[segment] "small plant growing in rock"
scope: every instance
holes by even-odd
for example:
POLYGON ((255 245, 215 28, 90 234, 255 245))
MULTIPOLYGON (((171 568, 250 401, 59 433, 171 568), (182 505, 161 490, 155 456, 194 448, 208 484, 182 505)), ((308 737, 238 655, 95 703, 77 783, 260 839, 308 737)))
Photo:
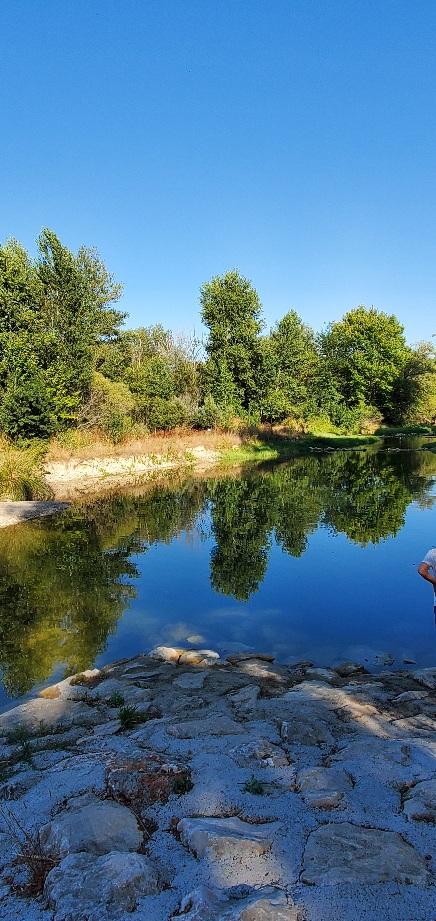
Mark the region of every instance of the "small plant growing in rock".
POLYGON ((31 736, 29 729, 23 724, 19 724, 5 734, 6 739, 9 744, 21 744, 28 741, 31 736))
POLYGON ((187 772, 179 775, 175 778, 173 785, 173 793, 177 795, 183 795, 189 792, 193 789, 193 785, 190 772, 188 770, 187 772))
POLYGON ((138 710, 138 708, 134 706, 122 706, 119 711, 119 718, 122 730, 126 730, 131 729, 135 726, 146 721, 148 718, 147 714, 143 711, 138 710))
POLYGON ((123 696, 120 692, 113 692, 107 699, 107 705, 112 708, 119 708, 124 706, 125 700, 123 696))
POLYGON ((58 853, 46 854, 42 850, 38 834, 30 832, 24 828, 14 814, 9 810, 1 808, 0 813, 11 837, 18 846, 18 852, 14 862, 17 867, 23 867, 26 872, 26 880, 17 884, 12 883, 12 887, 20 896, 31 897, 42 895, 46 878, 50 871, 59 864, 61 858, 58 853))
POLYGON ((245 793, 249 793, 255 795, 264 795, 265 791, 264 785, 253 775, 245 783, 243 788, 245 793))

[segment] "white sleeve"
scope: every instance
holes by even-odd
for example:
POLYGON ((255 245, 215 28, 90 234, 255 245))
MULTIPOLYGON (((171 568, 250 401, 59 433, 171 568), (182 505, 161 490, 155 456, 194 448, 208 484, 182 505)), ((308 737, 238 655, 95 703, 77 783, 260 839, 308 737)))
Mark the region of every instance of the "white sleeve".
POLYGON ((423 558, 422 562, 427 564, 431 566, 434 566, 436 561, 435 562, 436 553, 434 549, 430 549, 432 550, 429 550, 425 557, 423 558))

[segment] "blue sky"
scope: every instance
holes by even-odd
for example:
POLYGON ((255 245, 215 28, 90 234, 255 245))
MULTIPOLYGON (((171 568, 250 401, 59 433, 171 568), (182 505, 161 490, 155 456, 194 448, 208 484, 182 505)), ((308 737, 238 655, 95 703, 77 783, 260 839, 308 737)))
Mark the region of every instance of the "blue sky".
POLYGON ((0 8, 0 86, 1 106, 0 183, 0 237, 15 236, 31 249, 42 226, 51 226, 72 249, 84 242, 96 246, 109 267, 125 285, 123 304, 132 325, 160 322, 176 330, 200 329, 198 291, 201 282, 234 266, 253 281, 261 296, 268 326, 292 306, 317 329, 361 302, 398 314, 412 343, 435 332, 436 246, 436 2, 424 0, 211 0, 13 0, 0 8))

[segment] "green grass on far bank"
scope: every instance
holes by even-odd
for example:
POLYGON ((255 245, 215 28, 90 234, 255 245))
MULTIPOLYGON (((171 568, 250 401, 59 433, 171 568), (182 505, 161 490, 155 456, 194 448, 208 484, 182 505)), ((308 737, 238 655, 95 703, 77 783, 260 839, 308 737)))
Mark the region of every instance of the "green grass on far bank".
POLYGON ((226 465, 248 462, 258 462, 285 459, 313 451, 325 451, 363 448, 378 444, 381 440, 378 435, 313 435, 307 434, 300 436, 268 436, 262 439, 254 438, 232 449, 223 451, 221 455, 221 462, 226 465))

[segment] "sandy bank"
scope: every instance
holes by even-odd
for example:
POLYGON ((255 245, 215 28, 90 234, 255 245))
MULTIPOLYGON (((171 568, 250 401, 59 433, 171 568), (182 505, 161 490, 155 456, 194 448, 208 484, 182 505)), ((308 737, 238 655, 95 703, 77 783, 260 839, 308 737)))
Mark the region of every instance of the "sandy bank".
POLYGON ((27 921, 127 921, 170 921, 333 921, 430 921, 435 903, 436 741, 436 669, 369 674, 353 662, 334 669, 312 668, 307 662, 290 666, 276 665, 271 655, 241 652, 222 659, 211 650, 161 648, 57 683, 36 698, 0 716, 1 785, 0 832, 4 885, 0 889, 0 916, 6 921, 26 916, 27 921), (34 862, 26 858, 30 846, 39 857, 37 881, 34 862), (23 898, 30 878, 34 885, 32 898, 23 898))

